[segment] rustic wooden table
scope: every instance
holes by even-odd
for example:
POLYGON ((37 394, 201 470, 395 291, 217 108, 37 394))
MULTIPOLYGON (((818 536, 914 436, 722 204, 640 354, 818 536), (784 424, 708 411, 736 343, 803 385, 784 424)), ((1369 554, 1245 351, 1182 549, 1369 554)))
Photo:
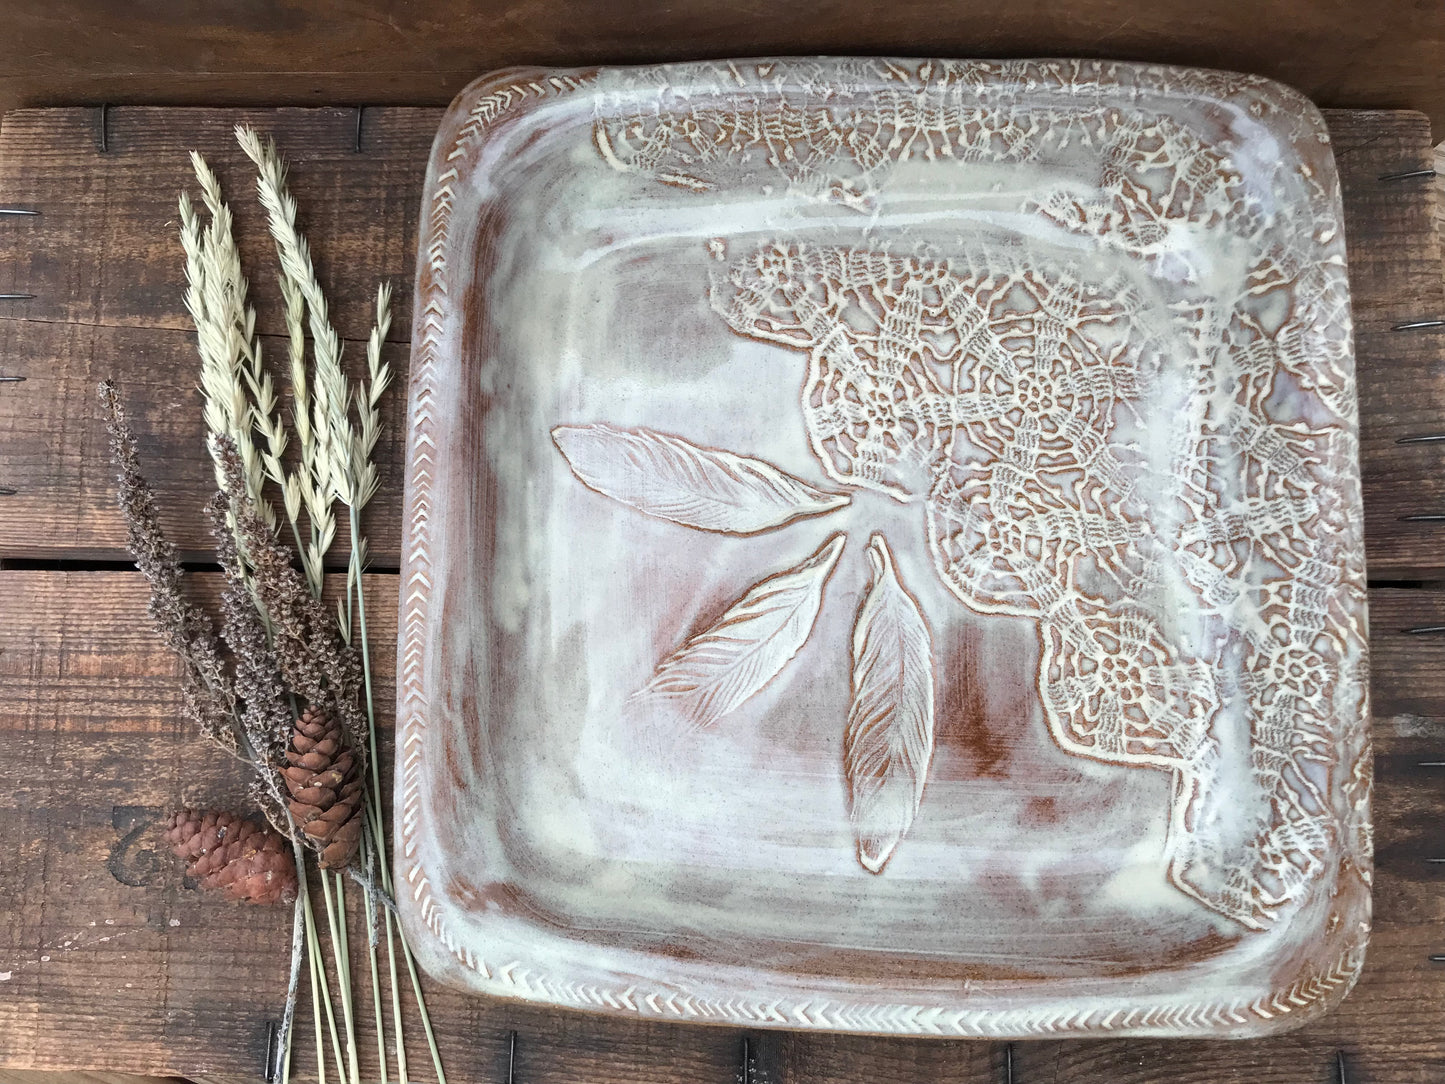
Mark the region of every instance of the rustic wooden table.
MULTIPOLYGON (((0 127, 0 204, 43 211, 33 219, 0 218, 0 292, 35 294, 32 300, 0 302, 0 376, 24 379, 0 384, 0 1068, 95 1068, 230 1080, 258 1079, 268 1030, 283 1005, 290 912, 233 906, 184 887, 179 867, 158 845, 156 823, 178 804, 240 801, 243 776, 198 741, 178 711, 177 669, 147 624, 145 585, 127 563, 93 388, 102 377, 115 376, 131 408, 171 535, 194 562, 210 560, 201 509, 212 482, 202 451, 193 342, 184 308, 173 198, 188 181, 187 149, 202 149, 228 182, 269 348, 280 356, 278 294, 267 273, 271 252, 230 127, 243 118, 274 134, 293 164, 293 182, 352 361, 361 358, 374 282, 389 277, 400 295, 388 356, 405 371, 418 191, 439 109, 382 108, 355 110, 193 110, 134 108, 17 111, 0 127)), ((1405 635, 1403 628, 1445 621, 1445 528, 1399 517, 1445 510, 1445 454, 1437 444, 1396 444, 1397 438, 1445 432, 1445 338, 1439 330, 1391 331, 1395 323, 1445 314, 1430 180, 1379 181, 1380 175, 1430 165, 1429 124, 1420 113, 1349 111, 1328 114, 1345 188, 1360 384, 1373 628, 1377 838, 1376 927, 1360 987, 1332 1014, 1303 1030, 1255 1042, 1065 1041, 1018 1044, 1011 1063, 1017 1084, 1213 1084, 1229 1078, 1267 1084, 1333 1081, 1342 1050, 1350 1084, 1438 1084, 1445 1076, 1445 969, 1428 958, 1445 950, 1445 868, 1426 861, 1445 852, 1439 817, 1445 772, 1419 763, 1445 757, 1445 636, 1405 635)), ((753 1065, 741 1065, 741 1033, 543 1011, 430 989, 430 1003, 452 1081, 505 1081, 509 1031, 518 1032, 517 1082, 1002 1082, 1006 1052, 1000 1045, 769 1032, 749 1036, 753 1065)), ((370 514, 374 566, 366 584, 378 643, 395 637, 404 395, 389 397, 379 496, 370 514)), ((393 660, 383 649, 378 703, 390 704, 393 660)), ((411 1065, 429 1078, 429 1066, 413 1019, 411 1065)), ((309 1042, 300 1041, 295 1078, 314 1077, 309 1042)), ((366 1079, 377 1079, 374 1048, 363 1040, 366 1079)), ((199 591, 215 593, 215 574, 195 575, 199 591)))

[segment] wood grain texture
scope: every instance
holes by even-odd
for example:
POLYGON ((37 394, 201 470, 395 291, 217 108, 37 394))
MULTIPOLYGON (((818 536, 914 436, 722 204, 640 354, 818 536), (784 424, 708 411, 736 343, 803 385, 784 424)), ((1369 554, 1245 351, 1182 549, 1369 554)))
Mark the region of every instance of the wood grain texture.
MULTIPOLYGON (((189 179, 186 151, 198 147, 212 160, 230 194, 262 333, 283 333, 271 246, 250 193, 251 176, 229 134, 236 121, 252 121, 274 134, 293 164, 292 181, 351 365, 361 362, 373 289, 382 277, 396 287, 397 307, 390 338, 398 347, 408 341, 417 208, 426 155, 440 110, 368 108, 363 115, 363 154, 353 153, 355 110, 111 109, 109 153, 97 151, 95 110, 61 109, 14 112, 0 126, 0 193, 5 203, 42 210, 42 219, 0 219, 0 291, 35 293, 35 300, 0 304, 0 373, 27 377, 25 384, 0 386, 0 486, 16 489, 0 519, 0 557, 123 559, 123 531, 112 509, 108 471, 93 469, 104 438, 87 389, 105 375, 115 375, 135 410, 172 536, 188 554, 209 548, 199 509, 211 484, 205 464, 190 450, 202 447, 200 412, 181 408, 192 395, 198 366, 183 304, 183 269, 174 235, 174 198, 189 179)), ((1393 323, 1445 311, 1439 252, 1433 229, 1434 187, 1424 181, 1380 185, 1378 175, 1429 163, 1428 122, 1419 113, 1329 112, 1344 191, 1360 382, 1369 568, 1377 579, 1445 574, 1445 548, 1436 544, 1440 528, 1400 522, 1400 515, 1445 508, 1445 478, 1438 445, 1396 445, 1396 438, 1430 431, 1445 414, 1445 386, 1435 362, 1445 340, 1441 332, 1391 332, 1393 323)), ((400 394, 389 397, 390 419, 372 545, 377 568, 392 568, 400 561, 400 394)), ((272 337, 266 345, 278 359, 283 346, 272 337)))
MULTIPOLYGON (((124 560, 124 527, 114 502, 114 472, 110 467, 96 389, 99 380, 114 377, 138 438, 143 466, 158 492, 163 527, 188 559, 207 558, 212 548, 202 508, 216 484, 204 446, 194 335, 179 330, 0 319, 0 373, 26 376, 24 383, 0 384, 0 485, 16 489, 0 510, 0 558, 124 560)), ((382 401, 383 426, 376 455, 381 483, 369 535, 375 568, 395 568, 400 540, 401 445, 405 410, 404 395, 394 391, 382 401)), ((328 561, 333 568, 344 566, 350 532, 343 517, 328 561)), ((342 358, 353 376, 364 366, 365 343, 349 341, 342 358)), ((388 343, 383 354, 395 371, 406 372, 406 346, 388 343)), ((285 340, 263 335, 262 352, 284 359, 285 340)), ((286 458, 292 462, 299 447, 293 441, 286 458)), ((278 386, 284 393, 289 384, 278 376, 278 386)))
POLYGON ((776 54, 942 55, 963 57, 1076 56, 1163 61, 1248 71, 1277 77, 1332 105, 1413 107, 1445 121, 1445 75, 1437 54, 1445 30, 1445 9, 1411 0, 1387 0, 1370 8, 1368 19, 1349 0, 1270 0, 1203 5, 1171 0, 1144 5, 1125 0, 1084 0, 1062 7, 1047 0, 1005 0, 991 5, 945 5, 915 0, 880 5, 858 0, 812 0, 783 6, 713 0, 616 2, 612 0, 445 0, 376 4, 347 0, 278 0, 274 3, 197 7, 171 0, 138 8, 96 0, 22 1, 6 8, 7 49, 0 56, 0 106, 83 101, 244 104, 356 101, 445 104, 473 76, 504 65, 531 63, 559 65, 776 54))
MULTIPOLYGON (((144 587, 133 574, 0 571, 0 945, 0 1066, 99 1069, 255 1080, 267 1023, 280 1012, 288 916, 229 905, 186 888, 177 867, 150 836, 155 820, 179 802, 240 800, 243 776, 208 752, 178 718, 175 668, 144 621, 144 587)), ((121 532, 92 396, 95 379, 114 374, 123 382, 173 535, 190 554, 208 552, 200 506, 209 487, 192 391, 196 362, 180 303, 181 267, 170 233, 187 148, 202 147, 228 180, 247 258, 265 268, 270 253, 228 130, 245 115, 276 134, 295 165, 293 181, 355 362, 375 279, 392 277, 400 306, 392 340, 406 342, 415 216, 425 154, 439 110, 366 110, 363 156, 351 153, 354 111, 111 110, 111 154, 94 150, 96 110, 68 109, 11 114, 0 129, 0 202, 46 209, 43 221, 0 221, 0 287, 45 295, 0 312, 0 372, 28 376, 25 384, 0 386, 0 485, 19 489, 0 506, 0 557, 120 559, 121 532)), ((1441 775, 1417 763, 1445 757, 1445 637, 1406 636, 1399 628, 1445 620, 1445 591, 1388 589, 1372 591, 1377 763, 1377 926, 1361 986, 1336 1011, 1303 1031, 1252 1044, 1118 1042, 1020 1044, 1015 1079, 1059 1084, 1330 1080, 1335 1048, 1347 1050, 1353 1081, 1426 1082, 1445 1078, 1438 1031, 1445 977, 1425 956, 1445 949, 1445 869, 1423 861, 1445 853, 1438 822, 1441 775)), ((1377 175, 1428 161, 1428 125, 1418 114, 1329 114, 1344 183, 1360 365, 1371 573, 1380 579, 1438 575, 1445 562, 1438 529, 1398 526, 1396 515, 1445 505, 1437 450, 1394 446, 1394 438, 1445 423, 1440 333, 1389 333, 1391 322, 1444 311, 1429 184, 1377 185, 1377 175)), ((735 1081, 742 1047, 739 1032, 610 1021, 434 992, 430 999, 453 1080, 505 1080, 508 1028, 519 1030, 518 1081, 735 1081)), ((751 1037, 758 1078, 774 1084, 1001 1080, 1003 1049, 990 1045, 778 1033, 751 1037)), ((268 79, 194 71, 174 77, 67 72, 63 63, 48 77, 57 88, 180 87, 202 99, 220 87, 250 101, 327 84, 305 72, 268 79)), ((397 558, 400 395, 393 395, 371 538, 382 568, 397 558)), ((343 73, 359 99, 381 100, 414 85, 403 71, 343 73)), ((377 644, 395 637, 395 579, 369 582, 377 644)), ((438 102, 492 59, 460 71, 427 71, 438 102)), ((255 273, 263 331, 279 331, 274 285, 255 273)), ((393 658, 381 651, 378 703, 389 705, 393 658)), ((1273 26, 1269 52, 1309 60, 1303 36, 1287 51, 1273 26)), ((314 1078, 308 1042, 297 1045, 297 1080, 314 1078)), ((412 1068, 427 1063, 413 1017, 412 1068)), ((0 73, 0 95, 23 77, 0 73)), ((1129 10, 1151 26, 1159 11, 1129 10)), ((519 46, 508 59, 538 58, 519 46)))
POLYGON ((1438 525, 1402 522, 1401 516, 1445 509, 1445 471, 1440 470, 1442 444, 1396 444, 1400 438, 1445 431, 1445 385, 1439 363, 1445 339, 1440 330, 1394 331, 1394 324, 1445 316, 1445 292, 1434 220, 1437 185, 1431 178, 1381 183, 1380 175, 1431 166, 1426 119, 1399 113, 1356 113, 1347 124, 1341 114, 1328 114, 1344 195, 1347 254, 1354 321, 1361 424, 1361 455, 1365 505, 1367 566, 1372 579, 1397 579, 1436 574, 1445 559, 1438 525))

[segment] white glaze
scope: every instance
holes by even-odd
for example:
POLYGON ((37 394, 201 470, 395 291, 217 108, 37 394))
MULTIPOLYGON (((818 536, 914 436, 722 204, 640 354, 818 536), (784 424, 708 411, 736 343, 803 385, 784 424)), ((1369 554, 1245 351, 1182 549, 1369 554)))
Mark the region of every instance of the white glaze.
MULTIPOLYGON (((402 648, 402 872, 430 937, 429 966, 484 990, 556 1003, 740 1023, 1003 1036, 1059 1030, 1213 1034, 1252 1033, 1315 1011, 1352 981, 1368 924, 1368 743, 1363 710, 1364 626, 1352 370, 1336 189, 1315 112, 1281 87, 1237 77, 1112 65, 779 61, 497 80, 458 106, 480 121, 437 149, 423 243, 408 502, 411 540, 402 648), (1074 437, 1115 449, 1093 465, 1139 491, 1101 518, 1129 548, 1122 575, 1055 579, 1036 567, 1025 590, 997 590, 956 558, 957 471, 1014 499, 975 439, 918 442, 857 472, 829 446, 828 417, 808 404, 810 365, 893 388, 857 366, 846 322, 820 347, 780 335, 735 304, 758 274, 782 267, 839 286, 829 264, 846 252, 876 263, 895 284, 930 275, 971 291, 988 274, 1095 288, 1112 321, 1088 333, 1095 348, 1119 347, 1133 388, 1074 437), (916 819, 877 877, 855 862, 842 749, 854 615, 866 584, 865 541, 886 536, 900 577, 933 629, 940 736, 916 819), (584 488, 550 439, 555 426, 647 427, 760 462, 821 492, 852 491, 848 507, 749 538, 695 532, 584 488), (854 540, 833 570, 813 629, 786 668, 700 736, 635 700, 656 664, 767 574, 794 566, 835 530, 854 540), (1156 671, 1190 705, 1152 749, 1086 747, 1071 728, 1079 716, 1039 668, 1087 643, 1088 599, 1130 607, 1173 663, 1156 671), (1238 510, 1245 540, 1299 528, 1311 603, 1290 612, 1283 627, 1326 634, 1306 669, 1319 694, 1266 721, 1259 687, 1234 695, 1220 677, 1264 642, 1257 617, 1269 570, 1217 576, 1188 554, 1194 531, 1213 530, 1238 510), (660 157, 637 148, 680 118, 735 125, 796 106, 794 149, 888 118, 930 117, 933 157, 905 141, 776 163, 745 137, 704 156, 674 138, 660 157), (1101 160, 1157 141, 1163 178, 1200 166, 1198 218, 1169 219, 1147 237, 1108 217, 1121 191, 1100 179, 1101 160), (1306 423, 1318 464, 1296 465, 1291 514, 1230 507, 1249 497, 1243 453, 1306 423), (468 283, 471 256, 449 261, 455 218, 504 207, 485 282, 468 283), (1227 419, 1215 504, 1189 502, 1187 463, 1206 423, 1227 419), (433 477, 479 470, 500 481, 494 510, 433 501, 433 477), (1230 413, 1235 377, 1245 371, 1294 373, 1290 396, 1230 413), (480 449, 449 442, 444 399, 486 391, 480 449), (1006 153, 967 153, 966 113, 1021 121, 1006 153), (474 356, 455 298, 482 290, 491 337, 474 356), (961 701, 1002 747, 992 766, 949 722, 961 701), (1257 359, 1229 325, 1241 311, 1270 331, 1257 359), (938 963, 905 982, 881 962, 908 953, 938 963), (1250 294, 1254 264, 1281 270, 1287 290, 1250 294), (1277 883, 1260 870, 1287 851, 1300 865, 1277 883), (469 598, 439 627, 426 614, 445 597, 469 598), (1275 826, 1266 811, 1274 796, 1303 815, 1275 826), (491 885, 524 890, 529 906, 512 909, 491 885), (1296 759, 1285 786, 1270 769, 1276 753, 1296 759), (1086 120, 1108 107, 1121 119, 1092 133, 1086 120)), ((969 408, 986 438, 988 423, 956 383, 906 406, 910 419, 969 408)), ((1078 517, 1047 528, 1048 538, 1085 537, 1078 517)))

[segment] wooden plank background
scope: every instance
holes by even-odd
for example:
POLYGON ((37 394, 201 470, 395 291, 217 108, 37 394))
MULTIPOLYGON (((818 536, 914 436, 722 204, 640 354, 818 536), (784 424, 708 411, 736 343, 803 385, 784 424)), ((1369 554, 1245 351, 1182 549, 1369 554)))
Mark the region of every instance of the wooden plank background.
MULTIPOLYGON (((110 110, 108 151, 97 149, 94 109, 34 110, 9 115, 0 129, 0 203, 41 209, 41 219, 0 220, 0 289, 38 296, 0 309, 0 374, 27 378, 0 386, 0 486, 14 493, 0 498, 0 1033, 0 1067, 141 1071, 225 1080, 257 1078, 268 1024, 280 1016, 290 913, 229 905, 190 889, 155 837, 155 823, 179 803, 240 800, 244 778, 198 742, 178 713, 175 665, 147 626, 143 582, 126 567, 93 385, 115 375, 132 409, 170 533, 198 560, 210 554, 200 509, 210 487, 196 403, 194 351, 183 310, 173 197, 187 181, 186 150, 204 150, 228 183, 265 333, 281 330, 265 228, 249 197, 250 176, 228 136, 232 123, 247 118, 278 137, 353 361, 358 359, 375 282, 390 278, 400 298, 391 359, 404 370, 416 204, 436 109, 367 109, 361 153, 355 152, 355 110, 178 110, 134 107, 110 110)), ((1445 757, 1445 638, 1406 634, 1406 627, 1445 621, 1445 528, 1400 523, 1401 514, 1445 510, 1441 446, 1395 444, 1397 437, 1445 430, 1445 335, 1389 330, 1395 322, 1445 313, 1432 185, 1419 181, 1380 183, 1379 175, 1429 164, 1429 122, 1418 113, 1354 112, 1328 115, 1345 186, 1360 375, 1373 629, 1379 862, 1376 930, 1362 984, 1337 1011, 1302 1031, 1246 1044, 1121 1041, 1018 1044, 1013 1067, 1018 1084, 1109 1084, 1332 1081, 1336 1051, 1345 1050, 1352 1084, 1436 1084, 1445 1077, 1445 971, 1426 957, 1445 950, 1445 868, 1425 861, 1445 853, 1438 811, 1445 773, 1418 764, 1445 757)), ((518 1031, 518 1082, 728 1082, 739 1079, 742 1033, 532 1009, 428 988, 451 1080, 504 1081, 508 1031, 518 1031)), ((750 1037, 757 1081, 792 1084, 1002 1081, 1005 1050, 996 1044, 761 1032, 750 1037)), ((377 572, 366 581, 377 644, 394 641, 402 394, 392 394, 381 457, 383 489, 370 511, 377 572)), ((364 979, 358 985, 366 1080, 377 1078, 364 979)), ((314 1077, 304 998, 295 1076, 314 1077)), ((379 652, 379 704, 390 705, 393 657, 379 652)), ((413 1013, 411 1067, 425 1080, 430 1074, 413 1013)), ((194 577, 202 598, 214 595, 216 578, 194 577)))
POLYGON ((1329 106, 1415 107, 1445 122, 1445 65, 1441 64, 1445 6, 1425 0, 1378 0, 1365 7, 1351 0, 1228 0, 1205 4, 1184 0, 997 0, 986 4, 938 3, 934 0, 795 0, 783 4, 744 0, 441 0, 270 0, 266 4, 116 3, 112 0, 12 0, 4 6, 4 49, 0 51, 0 110, 22 105, 115 102, 215 105, 357 103, 444 104, 476 74, 515 64, 569 65, 775 54, 941 55, 966 57, 1079 56, 1171 62, 1256 72, 1288 81, 1329 106))

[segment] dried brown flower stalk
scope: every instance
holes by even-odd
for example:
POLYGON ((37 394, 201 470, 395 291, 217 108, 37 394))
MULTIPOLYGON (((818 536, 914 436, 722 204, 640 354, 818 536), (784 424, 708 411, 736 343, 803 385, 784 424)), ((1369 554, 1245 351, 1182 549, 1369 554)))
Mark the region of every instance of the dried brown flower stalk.
POLYGON ((209 615, 186 599, 180 586, 183 573, 174 547, 164 536, 156 510, 153 491, 140 472, 135 436, 130 428, 114 384, 108 380, 99 385, 99 395, 105 412, 112 458, 118 471, 117 499, 127 530, 127 548, 152 589, 147 611, 161 635, 183 665, 182 688, 185 713, 199 725, 205 735, 232 753, 241 754, 236 729, 236 691, 209 615))
POLYGON ((223 618, 222 635, 234 658, 236 696, 242 705, 241 719, 254 749, 274 762, 283 750, 293 717, 281 678, 280 665, 268 640, 266 628, 247 588, 242 562, 228 521, 229 503, 224 494, 216 493, 207 509, 217 553, 226 581, 221 600, 223 618))
POLYGON ((213 438, 213 453, 221 467, 231 515, 253 573, 256 602, 270 619, 275 656, 288 689, 303 701, 319 705, 343 721, 355 745, 364 746, 366 721, 356 702, 362 681, 361 667, 355 651, 344 642, 324 606, 310 592, 303 577, 293 567, 289 550, 278 542, 257 513, 246 492, 243 462, 233 443, 226 438, 213 438))

